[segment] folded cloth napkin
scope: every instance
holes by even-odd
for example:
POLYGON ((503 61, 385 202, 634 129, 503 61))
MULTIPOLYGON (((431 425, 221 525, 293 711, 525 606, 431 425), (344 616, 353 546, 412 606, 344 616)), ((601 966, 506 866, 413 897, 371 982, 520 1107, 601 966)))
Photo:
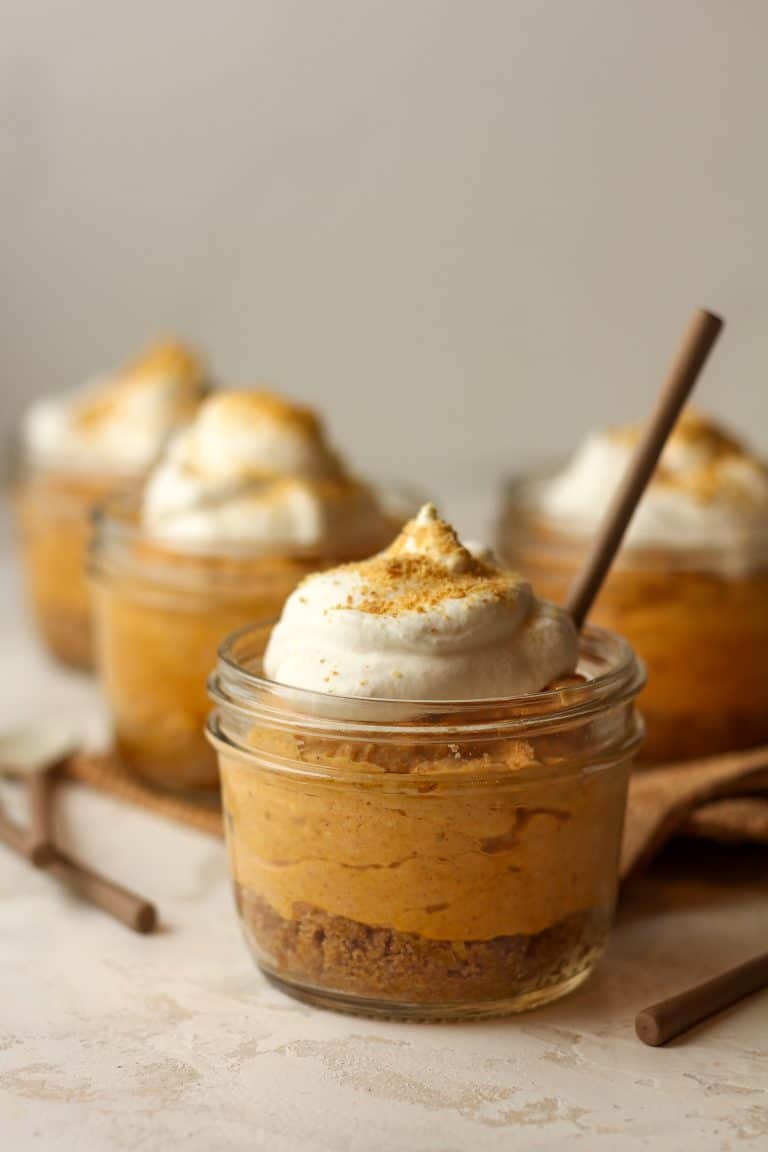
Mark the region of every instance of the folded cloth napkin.
POLYGON ((768 795, 728 799, 711 803, 693 812, 685 822, 682 832, 686 836, 728 843, 749 841, 768 845, 768 795))
POLYGON ((768 843, 768 796, 754 795, 768 792, 768 745, 753 749, 641 770, 631 776, 620 872, 624 877, 647 864, 667 841, 677 834, 690 835, 734 842, 751 840, 768 843))

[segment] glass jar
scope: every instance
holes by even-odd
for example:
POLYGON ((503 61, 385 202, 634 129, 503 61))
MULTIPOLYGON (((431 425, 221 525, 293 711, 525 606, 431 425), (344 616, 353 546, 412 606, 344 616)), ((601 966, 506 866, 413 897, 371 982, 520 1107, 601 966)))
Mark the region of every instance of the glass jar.
MULTIPOLYGON (((768 541, 749 538, 723 549, 624 545, 589 616, 595 623, 625 635, 648 669, 648 682, 640 703, 648 731, 641 755, 645 762, 674 761, 715 754, 768 742, 768 541)), ((496 546, 501 559, 530 579, 538 594, 562 604, 592 542, 592 536, 543 516, 539 506, 540 489, 556 469, 529 473, 512 482, 506 491, 496 546)))
POLYGON ((237 906, 248 944, 265 974, 291 995, 323 1006, 403 1018, 472 1018, 522 1011, 564 995, 585 980, 604 948, 615 900, 629 765, 643 733, 633 705, 644 675, 627 643, 609 633, 589 628, 583 636, 579 669, 588 679, 528 696, 502 700, 430 703, 348 699, 283 687, 261 676, 261 657, 269 628, 262 624, 236 634, 224 643, 209 689, 216 706, 208 725, 209 738, 218 752, 227 838, 237 906))
POLYGON ((65 664, 89 670, 93 664, 90 600, 86 572, 86 558, 91 535, 94 510, 121 481, 114 476, 23 467, 14 489, 13 499, 20 553, 27 596, 39 635, 52 655, 65 664))
MULTIPOLYGON (((151 783, 170 790, 208 790, 218 788, 217 760, 203 733, 209 706, 205 683, 223 636, 251 622, 278 614, 286 597, 307 573, 352 557, 275 553, 248 544, 221 546, 171 546, 147 535, 140 527, 138 500, 122 497, 108 502, 98 514, 90 564, 97 662, 112 717, 116 750, 126 766, 151 783)), ((386 505, 391 511, 393 536, 414 506, 410 496, 387 494, 386 505)))

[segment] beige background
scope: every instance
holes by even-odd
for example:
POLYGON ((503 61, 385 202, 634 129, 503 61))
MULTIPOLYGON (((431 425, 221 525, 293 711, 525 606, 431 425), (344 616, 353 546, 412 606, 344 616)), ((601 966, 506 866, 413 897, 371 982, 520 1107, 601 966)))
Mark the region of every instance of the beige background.
POLYGON ((766 146, 768 3, 760 0, 136 0, 4 0, 0 70, 2 93, 2 422, 8 427, 30 396, 69 385, 122 357, 156 332, 183 332, 207 348, 221 378, 238 382, 269 380, 328 409, 338 435, 370 469, 415 474, 434 484, 487 484, 497 470, 566 446, 591 422, 643 413, 691 307, 699 302, 724 311, 730 326, 702 385, 701 397, 766 442, 768 165, 766 146))

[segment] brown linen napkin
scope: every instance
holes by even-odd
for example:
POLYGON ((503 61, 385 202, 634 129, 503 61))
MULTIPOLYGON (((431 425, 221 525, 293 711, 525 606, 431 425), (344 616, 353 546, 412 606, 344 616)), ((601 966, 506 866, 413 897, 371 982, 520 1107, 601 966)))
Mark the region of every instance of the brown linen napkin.
POLYGON ((621 862, 622 877, 647 864, 666 842, 677 833, 689 834, 690 827, 700 837, 707 829, 718 832, 716 839, 751 840, 750 831, 760 827, 766 801, 762 798, 746 799, 744 794, 768 791, 768 745, 753 749, 643 770, 631 776, 621 862), (727 801, 729 806, 724 811, 716 801, 727 801), (738 809, 733 809, 734 797, 741 797, 738 809))
POLYGON ((727 799, 706 805, 691 814, 683 826, 681 834, 688 837, 714 840, 723 843, 734 843, 747 841, 768 845, 768 797, 749 796, 741 798, 727 799))
MULTIPOLYGON (((678 833, 730 842, 752 840, 768 843, 768 746, 741 752, 643 770, 631 777, 621 864, 622 878, 648 863, 667 841, 678 833), (766 796, 753 795, 765 791, 766 796)), ((224 835, 220 807, 217 795, 193 798, 158 791, 127 772, 113 756, 78 753, 67 762, 66 773, 71 778, 213 835, 224 835)))

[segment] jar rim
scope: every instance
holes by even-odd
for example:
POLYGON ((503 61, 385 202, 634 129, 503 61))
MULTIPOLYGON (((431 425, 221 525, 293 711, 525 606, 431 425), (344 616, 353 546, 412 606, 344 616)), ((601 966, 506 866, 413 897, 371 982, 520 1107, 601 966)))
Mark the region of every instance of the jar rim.
POLYGON ((432 700, 347 697, 291 687, 272 680, 262 674, 259 657, 264 647, 264 637, 275 621, 262 621, 234 631, 219 646, 217 667, 208 682, 209 695, 217 706, 289 731, 331 731, 355 739, 380 738, 386 734, 445 737, 446 732, 476 736, 491 732, 521 738, 526 731, 561 730, 599 712, 612 709, 636 697, 645 683, 645 668, 627 641, 613 632, 589 625, 580 635, 580 667, 601 660, 609 666, 581 683, 518 696, 462 700, 432 700))

